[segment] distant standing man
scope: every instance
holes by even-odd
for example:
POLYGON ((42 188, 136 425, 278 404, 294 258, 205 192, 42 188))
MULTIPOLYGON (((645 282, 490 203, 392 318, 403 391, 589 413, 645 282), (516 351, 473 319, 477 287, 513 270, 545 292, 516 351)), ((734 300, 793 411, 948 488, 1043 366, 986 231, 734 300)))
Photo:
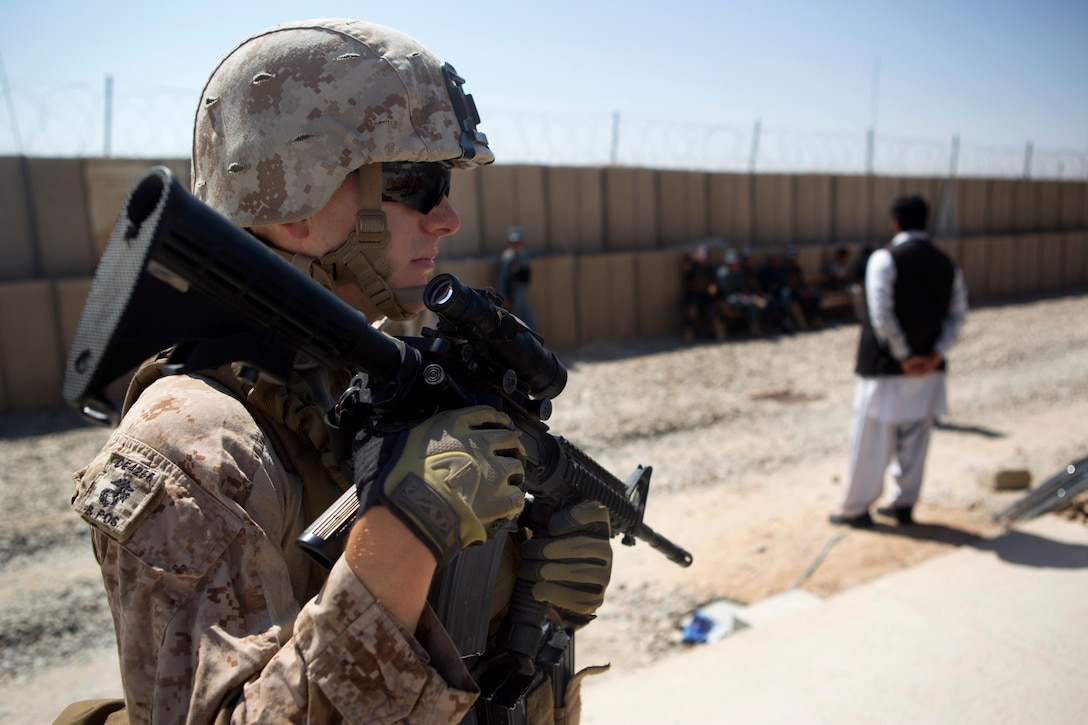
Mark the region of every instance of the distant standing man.
POLYGON ((864 277, 867 312, 862 322, 855 372, 860 376, 856 391, 850 435, 849 486, 840 512, 829 517, 833 524, 866 527, 873 524, 869 509, 883 493, 885 471, 890 467, 896 484, 890 506, 875 509, 879 515, 894 517, 901 526, 913 523, 913 509, 919 497, 931 429, 936 418, 947 413, 945 355, 956 341, 966 317, 968 299, 961 269, 932 243, 925 231, 930 207, 921 196, 907 195, 897 198, 891 208, 891 225, 894 235, 889 246, 872 252, 864 277))
POLYGON ((500 257, 497 275, 497 291, 504 299, 504 306, 531 328, 536 331, 535 317, 528 298, 528 291, 531 279, 531 270, 527 254, 524 249, 524 236, 520 227, 511 227, 507 233, 508 245, 500 257))

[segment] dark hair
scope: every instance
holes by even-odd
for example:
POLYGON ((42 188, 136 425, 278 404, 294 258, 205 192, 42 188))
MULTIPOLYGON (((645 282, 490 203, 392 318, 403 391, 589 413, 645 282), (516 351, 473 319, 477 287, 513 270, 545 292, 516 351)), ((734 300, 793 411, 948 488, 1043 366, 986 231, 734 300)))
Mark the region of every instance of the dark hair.
POLYGON ((896 199, 891 208, 891 218, 895 220, 902 231, 925 230, 928 220, 929 206, 925 199, 918 194, 900 196, 896 199))

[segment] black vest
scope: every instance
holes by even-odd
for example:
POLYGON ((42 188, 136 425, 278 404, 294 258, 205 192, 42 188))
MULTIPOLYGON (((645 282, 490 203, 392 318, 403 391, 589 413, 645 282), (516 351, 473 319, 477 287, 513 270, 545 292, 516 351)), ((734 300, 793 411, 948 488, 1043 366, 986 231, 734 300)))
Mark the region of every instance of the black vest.
MULTIPOLYGON (((933 353, 950 305, 955 275, 955 266, 951 259, 927 239, 914 239, 889 248, 896 270, 894 289, 895 316, 904 332, 912 355, 933 353)), ((895 375, 904 374, 901 365, 890 353, 888 349, 875 335, 867 312, 862 323, 855 372, 861 376, 895 375)), ((945 370, 944 362, 939 369, 945 370)))

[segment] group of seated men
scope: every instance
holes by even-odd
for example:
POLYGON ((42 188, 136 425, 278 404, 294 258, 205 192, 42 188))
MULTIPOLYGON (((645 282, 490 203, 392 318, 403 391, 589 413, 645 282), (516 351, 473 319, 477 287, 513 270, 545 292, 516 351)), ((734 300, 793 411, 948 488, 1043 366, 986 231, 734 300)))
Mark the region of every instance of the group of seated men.
MULTIPOLYGON (((720 265, 711 264, 708 248, 701 244, 687 256, 683 270, 684 338, 689 342, 700 336, 712 334, 716 340, 724 340, 728 327, 740 325, 752 336, 780 333, 790 333, 822 326, 821 311, 822 288, 807 282, 795 247, 789 247, 783 255, 779 249, 767 249, 759 266, 753 266, 751 250, 726 249, 720 265)), ((846 250, 839 250, 832 261, 845 264, 841 254, 846 250)), ((834 276, 829 265, 829 283, 836 283, 834 276)))

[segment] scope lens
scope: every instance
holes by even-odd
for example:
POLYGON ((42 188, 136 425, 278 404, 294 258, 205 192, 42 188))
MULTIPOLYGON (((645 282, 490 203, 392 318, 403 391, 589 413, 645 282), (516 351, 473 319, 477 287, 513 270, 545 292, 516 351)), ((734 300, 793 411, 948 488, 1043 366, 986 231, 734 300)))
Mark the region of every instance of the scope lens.
POLYGON ((440 305, 443 305, 449 302, 453 295, 453 286, 444 280, 442 283, 435 288, 434 293, 435 302, 440 305))

